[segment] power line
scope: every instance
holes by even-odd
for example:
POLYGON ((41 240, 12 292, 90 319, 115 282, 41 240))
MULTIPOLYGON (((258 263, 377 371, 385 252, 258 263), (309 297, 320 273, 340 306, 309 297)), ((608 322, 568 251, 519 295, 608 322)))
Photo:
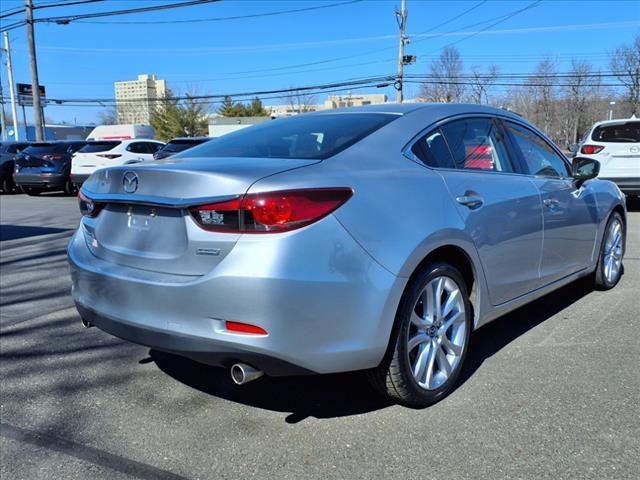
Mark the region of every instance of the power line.
POLYGON ((107 16, 127 15, 129 14, 142 13, 191 6, 195 6, 218 2, 221 0, 191 0, 182 2, 130 9, 126 9, 75 15, 52 17, 36 19, 35 22, 46 22, 66 24, 82 19, 89 18, 95 18, 107 16))
POLYGON ((365 0, 350 0, 341 2, 324 5, 294 9, 245 15, 196 19, 153 21, 80 21, 80 23, 95 24, 123 24, 146 25, 173 24, 214 22, 264 17, 303 12, 336 7, 350 4, 359 3, 365 0))
MULTIPOLYGON (((49 2, 34 4, 33 10, 49 8, 62 7, 84 4, 94 3, 106 1, 107 0, 68 0, 61 3, 60 0, 53 2, 49 2)), ((24 7, 17 7, 1 15, 0 14, 0 19, 26 12, 24 7)))

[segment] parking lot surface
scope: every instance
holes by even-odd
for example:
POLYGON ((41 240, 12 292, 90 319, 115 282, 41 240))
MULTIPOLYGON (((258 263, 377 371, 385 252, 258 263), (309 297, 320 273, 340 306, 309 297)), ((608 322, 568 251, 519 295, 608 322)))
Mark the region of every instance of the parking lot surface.
POLYGON ((638 204, 630 205, 625 273, 619 285, 610 292, 593 291, 588 281, 578 281, 475 332, 468 365, 457 388, 449 397, 428 409, 414 410, 390 404, 377 397, 360 374, 289 378, 267 378, 236 388, 225 371, 121 341, 96 329, 83 329, 69 295, 70 283, 66 261, 66 243, 80 219, 76 199, 53 194, 35 198, 18 195, 0 197, 1 246, 0 476, 4 479, 142 478, 146 479, 329 478, 638 478, 640 467, 640 211, 638 204))

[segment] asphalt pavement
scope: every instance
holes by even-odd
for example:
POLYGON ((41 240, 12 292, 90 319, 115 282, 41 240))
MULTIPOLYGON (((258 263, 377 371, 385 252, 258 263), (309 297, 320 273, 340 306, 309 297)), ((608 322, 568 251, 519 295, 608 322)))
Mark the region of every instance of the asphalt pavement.
POLYGON ((587 281, 576 282, 494 322, 474 333, 468 365, 457 388, 447 399, 420 411, 391 404, 376 395, 359 373, 295 378, 264 378, 239 388, 231 382, 228 372, 122 341, 95 329, 83 329, 69 295, 70 286, 65 247, 80 218, 75 199, 56 195, 38 197, 0 196, 0 478, 5 479, 222 479, 267 478, 287 479, 456 478, 524 478, 637 479, 640 472, 640 204, 630 205, 625 273, 619 285, 610 292, 594 291, 587 281))

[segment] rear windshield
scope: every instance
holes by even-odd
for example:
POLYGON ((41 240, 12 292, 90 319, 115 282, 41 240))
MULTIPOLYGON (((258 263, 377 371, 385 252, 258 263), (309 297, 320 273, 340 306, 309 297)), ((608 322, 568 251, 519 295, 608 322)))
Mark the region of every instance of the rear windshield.
POLYGON ((254 157, 310 159, 325 159, 347 148, 396 118, 396 115, 376 113, 302 115, 269 121, 222 136, 180 153, 175 157, 254 157))
POLYGON ((85 153, 91 153, 109 151, 122 143, 119 141, 102 141, 100 142, 92 142, 88 143, 83 147, 78 152, 85 153))
POLYGON ((592 136, 592 140, 602 142, 629 143, 636 143, 640 142, 640 122, 627 122, 625 123, 599 126, 594 129, 592 136))
POLYGON ((67 145, 61 144, 55 144, 51 143, 49 144, 43 143, 41 144, 34 144, 27 147, 24 151, 25 153, 37 155, 43 154, 58 153, 63 153, 66 149, 67 145))
POLYGON ((201 139, 185 140, 173 140, 168 143, 163 147, 161 148, 161 152, 174 153, 180 152, 207 141, 208 140, 201 139))

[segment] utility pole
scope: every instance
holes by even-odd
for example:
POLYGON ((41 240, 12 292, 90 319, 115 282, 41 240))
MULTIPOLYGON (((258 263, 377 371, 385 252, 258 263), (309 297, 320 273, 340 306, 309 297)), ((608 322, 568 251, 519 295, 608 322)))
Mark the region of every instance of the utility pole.
POLYGON ((17 141, 19 140, 19 136, 17 112, 15 86, 13 74, 10 45, 9 40, 9 36, 8 32, 4 32, 4 40, 7 62, 7 68, 9 87, 11 103, 11 107, 14 131, 14 140, 17 141))
POLYGON ((4 105, 4 99, 2 85, 1 80, 0 82, 0 96, 1 100, 0 107, 0 121, 1 137, 2 141, 7 141, 6 123, 4 105))
POLYGON ((35 131, 36 141, 40 142, 44 140, 43 135, 43 127, 44 123, 40 95, 36 56, 33 20, 33 5, 32 0, 25 0, 26 20, 30 59, 30 65, 32 80, 33 109, 35 124, 35 131))
POLYGON ((406 7, 406 0, 402 0, 400 13, 396 10, 395 14, 400 30, 398 65, 398 75, 396 87, 397 89, 397 103, 403 103, 403 77, 404 55, 404 48, 408 39, 405 34, 406 20, 407 16, 406 7))

